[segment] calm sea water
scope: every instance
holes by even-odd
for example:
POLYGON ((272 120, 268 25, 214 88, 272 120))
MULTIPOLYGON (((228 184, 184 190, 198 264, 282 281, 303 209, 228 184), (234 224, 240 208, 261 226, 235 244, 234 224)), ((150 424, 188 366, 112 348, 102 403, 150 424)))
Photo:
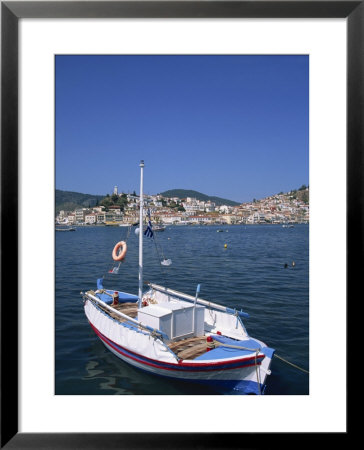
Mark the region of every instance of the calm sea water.
MULTIPOLYGON (((168 226, 164 232, 155 233, 159 252, 151 239, 144 239, 144 280, 159 284, 194 295, 197 284, 201 284, 200 297, 231 307, 241 308, 251 316, 244 322, 249 334, 264 341, 268 346, 275 348, 278 355, 309 371, 309 225, 297 225, 293 228, 284 228, 280 225, 236 226, 168 226), (160 265, 158 255, 172 259, 172 265, 167 267, 160 265)), ((168 381, 139 371, 120 360, 105 348, 91 329, 84 314, 82 297, 79 292, 96 288, 96 279, 104 275, 104 288, 114 288, 137 294, 138 286, 138 239, 133 228, 128 238, 128 253, 117 274, 107 273, 114 266, 111 256, 112 249, 117 241, 127 239, 128 227, 79 227, 76 232, 56 233, 56 394, 85 394, 90 395, 139 394, 144 395, 213 394, 208 389, 202 390, 180 382, 168 381)), ((267 379, 266 395, 309 395, 309 375, 274 357, 271 368, 272 373, 267 379)))

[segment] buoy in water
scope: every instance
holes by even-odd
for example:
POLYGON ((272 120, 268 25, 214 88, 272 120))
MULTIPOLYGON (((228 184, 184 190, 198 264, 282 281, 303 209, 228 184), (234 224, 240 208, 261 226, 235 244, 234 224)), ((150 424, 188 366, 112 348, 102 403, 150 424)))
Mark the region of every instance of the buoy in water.
POLYGON ((288 264, 286 262, 284 265, 284 268, 287 268, 288 266, 288 264))
POLYGON ((292 265, 292 267, 295 267, 296 264, 293 260, 292 265))
POLYGON ((161 265, 168 266, 172 264, 172 263, 171 259, 165 259, 161 261, 161 265))
POLYGON ((135 230, 135 234, 138 235, 139 235, 139 228, 136 228, 135 230))
POLYGON ((224 248, 227 248, 227 244, 224 244, 224 248))

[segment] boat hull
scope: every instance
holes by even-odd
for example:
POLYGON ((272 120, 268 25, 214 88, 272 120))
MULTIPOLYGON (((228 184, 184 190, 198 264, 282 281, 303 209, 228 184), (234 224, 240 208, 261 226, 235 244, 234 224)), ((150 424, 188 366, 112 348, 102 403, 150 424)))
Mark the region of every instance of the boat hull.
MULTIPOLYGON (((221 351, 218 349, 212 350, 192 359, 181 359, 157 336, 139 327, 138 322, 134 323, 125 317, 121 321, 113 318, 94 301, 87 299, 84 304, 85 314, 93 330, 108 350, 120 359, 136 368, 152 374, 186 382, 201 383, 229 393, 246 394, 263 394, 265 389, 265 381, 273 354, 265 351, 266 345, 262 342, 255 340, 254 348, 260 347, 264 351, 242 351, 235 345, 231 345, 229 338, 226 343, 222 343, 221 351), (229 352, 222 350, 228 346, 232 347, 229 352)), ((249 341, 232 341, 244 343, 249 341)), ((91 299, 97 297, 91 295, 91 299)))
POLYGON ((159 376, 184 382, 202 384, 215 389, 219 392, 241 394, 264 394, 265 386, 261 376, 261 368, 262 360, 268 357, 261 356, 256 359, 255 356, 240 358, 235 358, 228 361, 199 363, 198 361, 184 361, 177 363, 172 363, 164 362, 149 358, 134 352, 114 342, 101 333, 97 328, 90 324, 96 334, 107 349, 120 359, 140 370, 159 376))

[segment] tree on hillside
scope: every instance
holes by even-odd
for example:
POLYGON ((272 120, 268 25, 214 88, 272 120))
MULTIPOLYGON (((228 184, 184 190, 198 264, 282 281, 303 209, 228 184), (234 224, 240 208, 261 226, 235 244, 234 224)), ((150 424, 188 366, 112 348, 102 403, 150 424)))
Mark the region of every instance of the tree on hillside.
POLYGON ((308 192, 304 192, 301 198, 302 201, 306 204, 310 203, 309 202, 309 196, 308 192))
POLYGON ((124 196, 126 197, 122 196, 118 197, 117 201, 114 203, 119 206, 120 206, 121 210, 125 210, 123 209, 127 206, 128 202, 126 195, 124 196))
POLYGON ((107 195, 107 196, 100 201, 100 206, 104 206, 106 210, 107 212, 109 208, 109 207, 113 205, 113 203, 110 197, 110 196, 107 195))

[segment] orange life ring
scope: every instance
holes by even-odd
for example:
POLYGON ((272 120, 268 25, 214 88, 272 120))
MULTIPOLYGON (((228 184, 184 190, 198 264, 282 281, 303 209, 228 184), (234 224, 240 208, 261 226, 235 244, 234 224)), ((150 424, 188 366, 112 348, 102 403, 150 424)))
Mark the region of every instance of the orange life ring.
POLYGON ((112 256, 113 260, 118 261, 120 261, 124 259, 127 251, 127 245, 125 241, 119 241, 115 246, 112 252, 112 256), (121 250, 118 254, 118 251, 121 247, 121 250))

